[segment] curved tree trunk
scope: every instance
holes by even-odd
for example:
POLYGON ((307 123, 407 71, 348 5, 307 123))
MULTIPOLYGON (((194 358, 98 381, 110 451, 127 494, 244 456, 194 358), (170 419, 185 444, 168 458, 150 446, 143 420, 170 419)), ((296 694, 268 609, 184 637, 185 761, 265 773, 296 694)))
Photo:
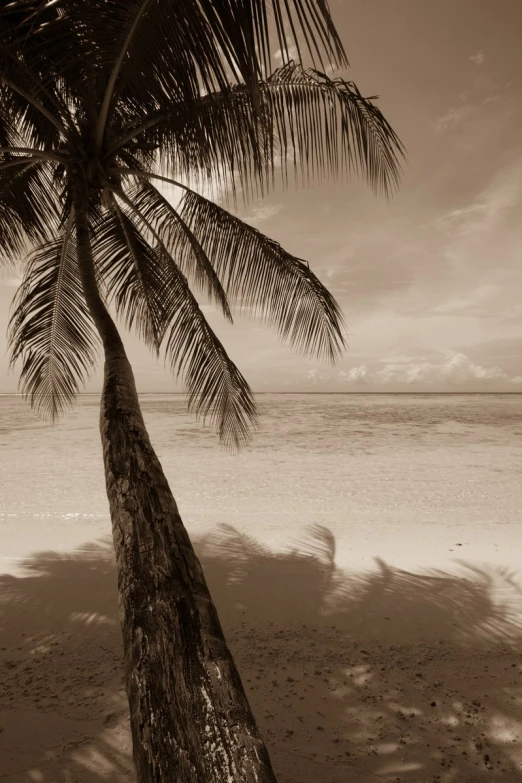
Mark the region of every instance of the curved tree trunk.
POLYGON ((80 271, 86 300, 103 342, 105 354, 105 371, 100 423, 106 478, 117 561, 120 615, 124 644, 126 685, 130 708, 133 749, 138 783, 276 783, 268 753, 257 728, 238 673, 226 642, 199 563, 195 554, 158 459, 150 443, 139 405, 132 370, 117 329, 98 292, 90 247, 85 202, 81 194, 75 198, 77 242, 80 271))

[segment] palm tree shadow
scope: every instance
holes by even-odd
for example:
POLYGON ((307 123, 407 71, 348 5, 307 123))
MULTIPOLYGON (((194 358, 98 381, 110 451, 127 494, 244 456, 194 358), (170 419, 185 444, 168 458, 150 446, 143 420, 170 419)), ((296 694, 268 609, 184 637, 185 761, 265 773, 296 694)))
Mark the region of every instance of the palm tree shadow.
POLYGON ((133 780, 126 701, 122 672, 122 649, 118 617, 116 578, 112 550, 108 540, 84 546, 73 553, 42 552, 24 563, 25 575, 20 578, 5 575, 0 578, 0 618, 3 642, 0 663, 5 687, 0 703, 3 730, 0 737, 3 772, 9 782, 35 781, 39 783, 93 783, 103 780, 112 783, 133 780))
MULTIPOLYGON (((460 561, 460 576, 435 571, 415 575, 378 560, 372 572, 345 572, 335 566, 335 540, 330 530, 319 526, 309 529, 292 551, 280 553, 226 525, 195 544, 228 640, 281 783, 365 783, 369 780, 449 783, 501 779, 507 783, 522 781, 522 726, 520 581, 516 574, 479 568, 460 561)), ((122 656, 112 547, 106 540, 69 554, 40 553, 28 560, 24 578, 0 577, 2 644, 0 660, 6 686, 0 700, 0 750, 8 783, 36 781, 43 783, 120 783, 134 780, 128 728, 128 713, 122 678, 122 656)))
POLYGON ((375 568, 366 572, 344 571, 335 565, 335 540, 330 530, 314 525, 292 552, 277 553, 230 527, 223 527, 200 542, 200 557, 230 645, 246 682, 252 707, 268 744, 281 783, 322 780, 326 783, 364 783, 368 780, 477 783, 482 780, 522 781, 522 608, 520 575, 457 561, 458 574, 433 570, 414 574, 375 559, 375 568))

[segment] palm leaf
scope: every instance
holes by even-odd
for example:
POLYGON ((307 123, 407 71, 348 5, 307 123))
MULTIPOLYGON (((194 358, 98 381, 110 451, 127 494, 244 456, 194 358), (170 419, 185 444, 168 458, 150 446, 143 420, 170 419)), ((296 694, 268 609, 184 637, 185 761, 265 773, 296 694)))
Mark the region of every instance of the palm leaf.
POLYGON ((194 296, 185 277, 163 243, 152 225, 122 191, 114 193, 123 202, 134 218, 156 243, 150 250, 155 255, 157 276, 160 285, 161 305, 167 327, 163 345, 168 363, 174 373, 182 378, 188 393, 188 409, 205 420, 209 418, 211 426, 216 428, 222 443, 235 450, 249 441, 251 428, 258 420, 252 392, 246 380, 228 356, 223 346, 209 325, 194 296))
POLYGON ((130 217, 121 210, 117 202, 113 200, 110 213, 100 216, 93 233, 92 249, 100 281, 105 291, 108 303, 114 302, 117 315, 123 318, 129 329, 136 328, 138 335, 157 354, 168 324, 162 303, 164 284, 155 253, 143 237, 130 217))
POLYGON ((332 21, 326 0, 253 0, 246 2, 231 0, 114 0, 107 2, 92 0, 88 3, 78 3, 74 0, 61 0, 68 17, 77 19, 77 26, 87 28, 100 66, 105 72, 106 89, 100 114, 101 125, 105 126, 109 108, 117 99, 149 110, 166 96, 173 102, 198 98, 202 89, 206 92, 224 88, 230 79, 247 84, 255 93, 258 79, 271 72, 271 53, 278 45, 287 60, 289 50, 295 46, 320 63, 333 61, 340 65, 346 64, 346 56, 332 21))
POLYGON ((49 148, 59 143, 61 133, 66 130, 62 120, 63 116, 69 117, 66 103, 55 88, 53 68, 45 68, 51 61, 39 45, 39 38, 36 28, 29 26, 24 30, 24 21, 28 20, 28 4, 18 2, 0 10, 0 125, 8 121, 12 122, 30 142, 30 146, 42 145, 49 148), (13 19, 13 8, 17 13, 13 19), (18 25, 12 25, 18 19, 18 25))
POLYGON ((198 175, 219 186, 234 189, 236 176, 247 195, 256 187, 260 193, 265 192, 274 175, 276 159, 280 161, 280 171, 286 183, 290 165, 304 182, 317 178, 355 172, 365 177, 373 188, 388 194, 398 185, 404 148, 396 134, 372 98, 364 98, 354 83, 332 78, 311 68, 306 70, 292 62, 279 69, 267 80, 259 83, 259 94, 255 100, 247 86, 227 87, 220 92, 206 95, 187 103, 174 103, 167 112, 154 114, 135 131, 127 130, 115 145, 114 151, 135 137, 135 159, 146 168, 148 161, 140 158, 140 148, 159 148, 158 164, 166 174, 194 181, 198 175))
POLYGON ((28 242, 36 243, 47 242, 58 231, 59 219, 59 204, 55 187, 52 181, 49 167, 44 161, 25 156, 19 159, 5 154, 3 159, 14 165, 15 161, 21 165, 3 169, 0 166, 0 262, 15 262, 26 254, 28 242))
POLYGON ((169 109, 152 115, 142 126, 142 131, 127 130, 113 148, 118 151, 125 141, 127 154, 121 159, 127 163, 129 149, 137 164, 148 169, 156 165, 168 175, 173 174, 195 184, 201 181, 209 182, 214 188, 235 190, 236 176, 242 188, 250 192, 254 189, 261 194, 265 188, 266 172, 270 170, 276 140, 263 102, 255 101, 249 89, 244 86, 225 88, 218 93, 212 93, 193 100, 169 105, 169 109), (142 151, 149 147, 159 150, 152 160, 145 158, 142 151), (129 144, 129 136, 134 140, 129 144))
POLYGON ((210 423, 217 429, 220 439, 227 446, 236 449, 249 441, 251 427, 258 421, 252 392, 245 378, 228 356, 223 346, 207 322, 184 277, 163 248, 157 248, 158 256, 163 266, 167 284, 170 324, 166 339, 165 349, 167 358, 172 369, 183 378, 188 392, 189 409, 199 416, 210 418, 210 423))
POLYGON ((71 216, 60 238, 40 247, 32 256, 26 268, 23 281, 14 301, 8 336, 11 353, 11 364, 22 360, 21 391, 39 412, 54 420, 73 402, 81 386, 94 367, 98 343, 98 339, 84 299, 78 274, 71 216))
MULTIPOLYGON (((73 10, 72 4, 64 0, 45 2, 26 0, 17 0, 3 6, 0 12, 0 56, 10 68, 8 75, 15 92, 20 88, 27 96, 30 106, 37 107, 31 101, 35 99, 53 116, 46 119, 57 127, 61 123, 61 131, 71 127, 70 101, 73 96, 85 97, 88 93, 86 75, 86 63, 92 78, 97 59, 95 47, 84 23, 73 10)), ((36 124, 46 126, 41 115, 36 124)))
POLYGON ((332 362, 344 347, 342 314, 334 298, 313 273, 307 263, 287 253, 280 245, 220 207, 191 190, 187 189, 183 198, 181 214, 196 234, 212 263, 231 301, 253 316, 260 317, 276 329, 279 335, 300 352, 326 358, 332 362))
POLYGON ((129 196, 138 210, 154 228, 159 238, 182 272, 208 297, 209 301, 214 302, 220 307, 225 318, 231 322, 232 318, 227 297, 220 280, 206 254, 194 233, 171 204, 154 186, 147 182, 141 185, 129 196))
POLYGON ((288 157, 293 154, 294 167, 299 165, 303 180, 314 174, 337 175, 340 170, 360 172, 375 189, 387 193, 398 185, 400 170, 400 159, 404 154, 404 148, 398 137, 371 98, 363 97, 355 84, 339 78, 333 79, 313 69, 305 69, 291 62, 274 73, 266 83, 265 95, 267 106, 280 148, 283 171, 286 172, 288 157))

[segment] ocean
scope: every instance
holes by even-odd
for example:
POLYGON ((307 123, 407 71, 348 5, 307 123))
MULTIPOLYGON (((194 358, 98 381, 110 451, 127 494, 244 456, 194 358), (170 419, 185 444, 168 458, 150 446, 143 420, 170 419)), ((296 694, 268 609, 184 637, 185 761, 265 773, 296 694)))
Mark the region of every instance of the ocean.
MULTIPOLYGON (((260 424, 251 444, 239 454, 231 454, 218 445, 217 436, 187 413, 182 395, 141 395, 144 418, 190 534, 195 539, 232 529, 274 548, 300 548, 319 526, 333 534, 336 561, 367 567, 377 557, 393 559, 399 566, 419 567, 462 555, 502 562, 521 549, 522 468, 522 395, 258 395, 260 424)), ((71 551, 79 545, 111 535, 104 481, 98 427, 98 396, 82 395, 73 409, 54 427, 40 420, 19 396, 0 396, 0 571, 15 571, 25 557, 42 550, 71 551)))

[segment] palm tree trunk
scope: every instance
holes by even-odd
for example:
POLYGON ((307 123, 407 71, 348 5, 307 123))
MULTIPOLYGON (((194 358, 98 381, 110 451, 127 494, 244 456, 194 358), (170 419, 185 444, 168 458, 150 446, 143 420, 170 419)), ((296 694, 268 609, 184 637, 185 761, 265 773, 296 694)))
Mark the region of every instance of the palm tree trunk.
POLYGON ((148 436, 138 402, 133 373, 118 331, 100 296, 93 265, 85 200, 80 193, 74 198, 79 266, 86 301, 101 337, 106 357, 100 421, 106 479, 117 562, 120 614, 124 644, 126 685, 130 708, 134 759, 139 783, 276 783, 268 753, 259 733, 235 665, 226 642, 199 563, 178 512, 177 506, 148 436))

